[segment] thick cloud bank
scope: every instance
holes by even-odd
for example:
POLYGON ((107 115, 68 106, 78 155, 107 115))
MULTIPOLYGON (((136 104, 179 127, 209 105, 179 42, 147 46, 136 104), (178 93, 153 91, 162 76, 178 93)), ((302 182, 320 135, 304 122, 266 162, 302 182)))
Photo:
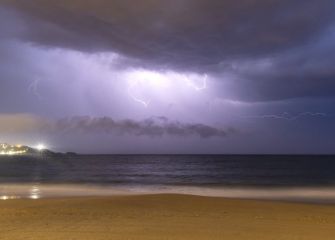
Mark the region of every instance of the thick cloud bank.
POLYGON ((50 120, 40 117, 32 115, 23 114, 7 115, 0 115, 0 132, 5 133, 23 133, 36 132, 51 134, 71 134, 75 133, 88 134, 101 134, 124 135, 137 136, 160 137, 165 136, 163 135, 182 137, 195 136, 203 138, 214 137, 225 137, 229 134, 234 132, 233 128, 225 130, 203 124, 195 123, 184 123, 176 121, 172 121, 164 117, 159 117, 147 119, 142 121, 126 120, 115 120, 109 117, 103 117, 99 118, 95 117, 74 117, 57 120, 50 120))

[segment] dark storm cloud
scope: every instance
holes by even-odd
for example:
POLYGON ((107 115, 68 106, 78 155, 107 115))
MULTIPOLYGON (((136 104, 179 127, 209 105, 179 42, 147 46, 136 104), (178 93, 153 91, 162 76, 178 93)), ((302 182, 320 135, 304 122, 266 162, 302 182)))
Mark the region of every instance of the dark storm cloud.
POLYGON ((3 134, 27 133, 37 131, 41 133, 52 134, 74 134, 78 133, 85 134, 111 134, 137 136, 160 137, 167 135, 181 137, 194 136, 202 138, 217 137, 225 137, 229 134, 234 132, 233 128, 225 130, 198 123, 184 123, 176 121, 171 121, 164 117, 159 117, 151 118, 141 121, 129 120, 115 120, 109 117, 104 117, 100 118, 96 117, 75 117, 58 120, 57 121, 47 119, 33 115, 25 114, 2 114, 0 117, 0 132, 3 134))
POLYGON ((32 1, 22 0, 13 0, 4 2, 29 15, 31 27, 23 38, 45 45, 79 49, 83 51, 116 51, 126 55, 151 62, 175 67, 181 65, 186 68, 194 68, 210 66, 230 57, 255 56, 264 55, 300 45, 313 38, 334 20, 334 1, 328 0, 293 1, 289 0, 246 0, 242 1, 228 0, 183 0, 161 1, 142 0, 134 2, 133 0, 116 0, 108 1, 104 0, 80 1, 66 0, 50 1, 36 0, 32 1))
POLYGON ((335 71, 334 67, 335 57, 335 28, 332 28, 318 38, 320 39, 311 44, 287 51, 270 58, 242 61, 236 64, 238 66, 234 69, 229 69, 230 73, 238 78, 236 81, 231 83, 232 91, 235 92, 240 100, 249 101, 271 101, 302 98, 314 98, 319 97, 330 98, 335 97, 335 71))

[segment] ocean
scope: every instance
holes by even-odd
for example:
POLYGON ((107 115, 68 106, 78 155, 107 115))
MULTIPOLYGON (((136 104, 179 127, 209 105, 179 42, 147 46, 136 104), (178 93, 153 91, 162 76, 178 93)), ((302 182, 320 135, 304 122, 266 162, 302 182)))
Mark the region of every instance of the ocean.
POLYGON ((0 156, 0 198, 5 199, 10 197, 14 198, 31 197, 33 187, 36 194, 34 198, 53 195, 52 188, 60 190, 58 194, 69 196, 78 194, 70 194, 77 192, 89 195, 111 195, 115 190, 135 193, 186 193, 193 194, 238 197, 242 194, 249 198, 265 196, 271 197, 274 193, 279 194, 277 198, 283 198, 288 195, 298 198, 303 198, 308 192, 316 198, 325 197, 329 199, 335 198, 335 156, 319 155, 208 155, 77 155, 73 156, 66 155, 55 157, 0 156), (67 187, 72 190, 64 191, 67 187), (82 188, 83 192, 77 190, 82 188))

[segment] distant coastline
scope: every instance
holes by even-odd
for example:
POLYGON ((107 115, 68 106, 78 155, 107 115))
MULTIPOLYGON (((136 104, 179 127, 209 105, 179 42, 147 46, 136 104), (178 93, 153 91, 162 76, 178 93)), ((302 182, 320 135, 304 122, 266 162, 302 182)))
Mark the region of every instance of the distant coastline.
POLYGON ((42 145, 39 145, 35 147, 32 147, 24 145, 16 144, 17 145, 5 143, 0 143, 0 156, 30 156, 34 157, 47 156, 54 157, 66 155, 74 156, 78 154, 74 152, 60 153, 62 152, 54 152, 46 148, 42 145))

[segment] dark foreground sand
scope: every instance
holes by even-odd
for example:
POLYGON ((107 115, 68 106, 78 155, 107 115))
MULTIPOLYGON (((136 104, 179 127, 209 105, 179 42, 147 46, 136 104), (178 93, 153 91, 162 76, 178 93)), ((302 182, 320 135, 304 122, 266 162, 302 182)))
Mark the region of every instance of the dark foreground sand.
POLYGON ((69 240, 132 239, 156 240, 161 239, 178 239, 182 240, 195 239, 226 239, 231 240, 238 239, 251 240, 274 239, 293 240, 312 239, 319 240, 335 239, 335 206, 299 204, 242 200, 232 200, 221 198, 161 194, 161 195, 121 196, 98 198, 80 198, 0 201, 0 240, 8 240, 30 240, 46 239, 50 240, 59 239, 69 240))

